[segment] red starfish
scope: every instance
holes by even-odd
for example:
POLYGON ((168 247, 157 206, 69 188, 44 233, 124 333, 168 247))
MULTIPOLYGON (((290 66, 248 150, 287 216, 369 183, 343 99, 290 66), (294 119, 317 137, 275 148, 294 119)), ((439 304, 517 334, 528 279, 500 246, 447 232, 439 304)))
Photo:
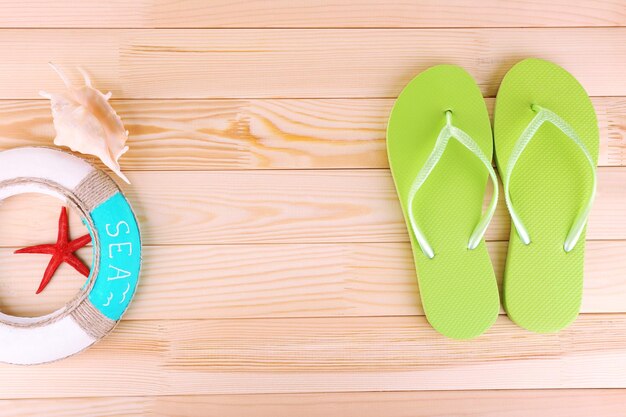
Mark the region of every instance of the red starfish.
POLYGON ((56 244, 46 244, 27 247, 15 251, 16 254, 25 253, 46 254, 53 255, 46 269, 42 280, 36 294, 41 293, 49 283, 59 266, 64 262, 70 265, 84 276, 89 277, 90 269, 75 256, 74 252, 88 244, 91 240, 91 236, 88 234, 74 240, 69 241, 69 228, 66 207, 62 207, 59 221, 58 236, 56 244))

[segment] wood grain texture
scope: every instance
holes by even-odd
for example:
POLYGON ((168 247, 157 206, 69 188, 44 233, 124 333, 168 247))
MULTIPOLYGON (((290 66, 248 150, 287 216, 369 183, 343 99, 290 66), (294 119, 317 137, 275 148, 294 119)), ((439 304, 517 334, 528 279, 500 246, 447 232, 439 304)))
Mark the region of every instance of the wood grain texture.
MULTIPOLYGON (((194 0, 86 1, 5 0, 0 17, 0 150, 17 146, 50 144, 54 135, 48 104, 38 96, 38 90, 61 91, 61 82, 45 63, 53 60, 77 82, 76 66, 85 67, 100 90, 113 92, 114 104, 131 132, 130 151, 121 162, 134 184, 123 188, 139 216, 144 240, 144 264, 138 295, 118 329, 93 349, 63 362, 37 367, 0 366, 0 417, 63 416, 253 416, 524 417, 618 417, 626 407, 626 136, 626 3, 619 0, 476 0, 472 1, 292 0, 194 0), (569 328, 557 334, 537 335, 518 328, 502 314, 490 332, 472 341, 452 341, 433 331, 423 315, 407 234, 386 162, 385 127, 393 101, 409 80, 427 67, 442 63, 460 64, 476 79, 491 110, 502 75, 519 60, 531 56, 552 60, 570 71, 593 97, 601 132, 598 196, 589 225, 582 316, 569 328)), ((21 196, 0 204, 0 311, 18 314, 44 314, 61 305, 79 289, 82 278, 64 266, 43 295, 33 295, 48 257, 11 255, 13 247, 55 240, 59 203, 47 197, 21 196)), ((486 238, 496 273, 501 282, 510 224, 502 201, 486 238)), ((70 215, 73 236, 82 233, 78 216, 70 215)), ((79 256, 90 261, 88 247, 79 256)))
POLYGON ((433 330, 423 317, 309 318, 297 319, 235 319, 179 321, 123 321, 109 337, 86 352, 58 363, 33 367, 0 366, 0 391, 4 398, 27 398, 215 394, 430 390, 576 388, 626 388, 626 315, 581 315, 574 324, 557 334, 535 334, 517 327, 502 315, 487 333, 470 342, 447 339, 433 330))
MULTIPOLYGON (((288 99, 248 100, 232 99, 228 100, 113 100, 113 105, 123 119, 130 132, 130 150, 121 160, 123 170, 220 170, 237 169, 388 168, 385 137, 388 114, 393 104, 392 99, 288 99)), ((51 145, 54 132, 48 102, 34 100, 14 101, 0 101, 0 149, 29 145, 51 145)), ((601 137, 599 166, 626 166, 626 97, 602 97, 592 99, 597 111, 601 137)), ((492 114, 495 99, 488 98, 486 102, 492 114)))
MULTIPOLYGON (((561 29, 356 29, 352 30, 262 29, 185 30, 65 29, 0 30, 0 55, 4 58, 0 65, 0 98, 38 98, 38 90, 59 90, 62 83, 46 63, 52 61, 69 70, 80 64, 92 74, 96 86, 103 91, 112 90, 114 98, 311 98, 396 97, 409 80, 423 70, 433 65, 444 63, 461 65, 473 75, 486 96, 494 96, 503 75, 519 60, 529 57, 546 58, 560 64, 574 75, 592 96, 626 96, 623 75, 626 71, 626 28, 619 28, 561 29)), ((68 71, 73 79, 78 79, 77 71, 68 71)))
POLYGON ((626 401, 626 391, 619 389, 591 390, 576 389, 572 390, 526 390, 377 392, 300 394, 218 395, 143 397, 49 399, 21 400, 0 400, 0 417, 18 417, 40 415, 51 417, 173 417, 236 417, 252 415, 256 417, 291 417, 295 416, 322 417, 337 415, 344 417, 427 417, 450 416, 475 417, 495 416, 502 417, 527 417, 531 412, 533 417, 588 417, 592 415, 606 417, 622 417, 626 401))
POLYGON ((59 27, 164 28, 175 28, 300 27, 322 28, 327 27, 519 27, 544 26, 548 27, 569 26, 624 26, 626 22, 626 7, 622 2, 611 0, 558 0, 550 2, 538 2, 530 0, 517 0, 504 2, 496 0, 481 0, 470 3, 462 0, 447 1, 443 3, 421 0, 406 2, 390 2, 382 0, 343 0, 330 2, 322 0, 299 2, 287 0, 234 2, 226 0, 213 0, 209 2, 201 0, 146 0, 133 2, 113 0, 103 4, 96 0, 75 2, 64 0, 51 3, 44 0, 29 0, 21 2, 11 0, 3 2, 4 13, 0 16, 0 27, 59 27))
MULTIPOLYGON (((144 247, 143 267, 139 290, 125 320, 238 318, 384 316, 423 315, 411 250, 408 243, 352 244, 316 244, 153 246, 144 247)), ((26 260, 6 249, 0 249, 0 311, 14 315, 39 316, 53 311, 63 305, 78 291, 83 282, 83 278, 70 268, 62 268, 42 294, 34 294, 48 260, 47 256, 34 256, 26 260)), ((580 311, 587 313, 626 313, 626 264, 620 260, 626 258, 626 241, 589 241, 587 245, 583 304, 580 311)), ((489 249, 499 285, 502 281, 507 247, 506 242, 489 242, 489 249)), ((90 250, 84 249, 79 254, 88 261, 90 257, 90 250)))
MULTIPOLYGON (((132 185, 123 187, 142 225, 143 243, 150 245, 195 244, 276 243, 407 242, 408 236, 389 170, 284 170, 279 171, 136 172, 129 175, 132 185)), ((23 246, 41 243, 41 236, 55 237, 60 203, 49 197, 23 196, 7 199, 0 208, 0 246, 23 246)), ((587 238, 594 240, 626 239, 626 168, 599 168, 597 195, 590 218, 587 238)), ((486 235, 487 240, 509 240, 509 218, 504 202, 500 200, 496 213, 486 235)), ((78 216, 71 216, 71 227, 80 227, 78 216)))

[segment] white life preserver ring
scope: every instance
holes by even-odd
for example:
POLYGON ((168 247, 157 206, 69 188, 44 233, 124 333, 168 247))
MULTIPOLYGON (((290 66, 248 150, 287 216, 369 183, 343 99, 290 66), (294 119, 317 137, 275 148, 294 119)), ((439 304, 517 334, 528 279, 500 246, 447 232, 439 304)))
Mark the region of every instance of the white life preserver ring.
POLYGON ((86 283, 77 296, 62 308, 46 316, 32 318, 16 317, 0 313, 0 362, 25 365, 41 364, 62 359, 82 351, 95 343, 111 331, 127 309, 136 290, 141 263, 141 240, 136 218, 128 202, 114 181, 106 174, 80 158, 56 149, 40 147, 23 147, 0 152, 0 201, 13 195, 31 192, 43 193, 57 197, 78 210, 92 237, 93 255, 91 271, 86 283))

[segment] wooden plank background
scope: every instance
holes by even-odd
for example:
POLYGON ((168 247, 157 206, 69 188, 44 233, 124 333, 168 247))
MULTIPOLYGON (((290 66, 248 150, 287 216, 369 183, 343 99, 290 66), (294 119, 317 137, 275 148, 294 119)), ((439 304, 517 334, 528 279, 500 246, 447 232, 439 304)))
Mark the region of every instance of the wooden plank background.
MULTIPOLYGON (((91 350, 65 361, 37 367, 0 366, 0 416, 391 416, 623 416, 626 405, 626 5, 621 0, 473 0, 390 2, 379 0, 244 1, 214 0, 69 1, 5 0, 0 5, 0 148, 51 144, 54 133, 48 103, 37 95, 39 90, 59 91, 63 85, 46 64, 52 60, 78 82, 77 66, 85 67, 100 90, 113 92, 113 104, 130 131, 130 150, 121 162, 133 185, 123 186, 140 219, 145 245, 144 269, 136 299, 117 330, 91 350), (441 62, 462 65, 475 77, 491 108, 501 78, 516 61, 531 56, 553 60, 575 74, 593 98, 601 130, 598 195, 589 224, 582 314, 571 327, 557 334, 537 335, 516 327, 503 313, 486 335, 464 342, 448 340, 432 330, 423 316, 408 239, 388 168, 385 150, 386 121, 395 96, 419 71, 441 62)), ((42 295, 33 295, 47 257, 11 254, 15 248, 55 238, 58 203, 50 198, 30 195, 10 198, 0 208, 0 310, 15 315, 41 315, 62 305, 82 284, 72 269, 64 267, 42 295)), ((499 281, 502 277, 510 223, 502 201, 486 238, 499 281)), ((79 218, 71 216, 73 235, 82 232, 79 218)))

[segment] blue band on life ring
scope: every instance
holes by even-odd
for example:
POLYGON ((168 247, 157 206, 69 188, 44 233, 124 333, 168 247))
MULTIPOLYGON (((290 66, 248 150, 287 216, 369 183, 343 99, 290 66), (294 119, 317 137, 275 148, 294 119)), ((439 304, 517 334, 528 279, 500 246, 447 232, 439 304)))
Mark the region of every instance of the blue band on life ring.
POLYGON ((93 287, 88 297, 91 303, 105 316, 114 321, 119 320, 128 307, 136 290, 141 264, 141 246, 140 235, 137 221, 128 202, 124 196, 118 192, 92 210, 90 214, 100 242, 100 263, 93 287))

